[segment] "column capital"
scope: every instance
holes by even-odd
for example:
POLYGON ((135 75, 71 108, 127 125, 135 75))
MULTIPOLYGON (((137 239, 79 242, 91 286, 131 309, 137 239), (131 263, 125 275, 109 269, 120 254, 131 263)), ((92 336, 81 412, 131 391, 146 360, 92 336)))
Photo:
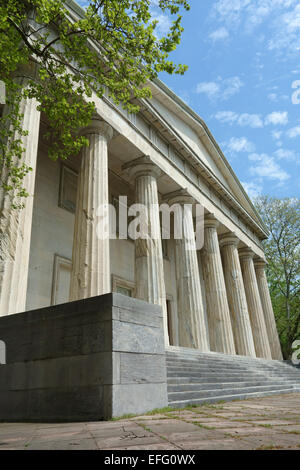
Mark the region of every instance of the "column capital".
POLYGON ((165 202, 166 202, 170 205, 175 204, 173 203, 186 204, 191 204, 195 203, 195 199, 189 194, 186 188, 182 188, 178 190, 170 193, 165 194, 162 199, 164 203, 165 202))
POLYGON ((89 125, 81 130, 80 135, 82 135, 86 136, 90 134, 99 134, 105 137, 108 143, 112 138, 114 132, 112 127, 106 122, 100 118, 94 117, 91 121, 89 125))
POLYGON ((232 245, 237 247, 240 241, 238 237, 233 232, 229 232, 224 234, 219 237, 219 244, 221 248, 228 245, 232 245))
POLYGON ((261 258, 257 257, 255 257, 254 260, 254 267, 257 268, 263 268, 263 269, 268 265, 267 261, 261 258))
POLYGON ((216 228, 218 227, 220 223, 213 214, 208 214, 204 219, 204 228, 216 228))
POLYGON ((150 156, 146 155, 124 164, 122 167, 123 171, 132 177, 136 179, 137 177, 144 176, 152 176, 156 178, 162 175, 162 170, 151 160, 150 156))
POLYGON ((240 258, 243 259, 253 259, 255 255, 253 251, 249 247, 245 247, 238 250, 240 258))

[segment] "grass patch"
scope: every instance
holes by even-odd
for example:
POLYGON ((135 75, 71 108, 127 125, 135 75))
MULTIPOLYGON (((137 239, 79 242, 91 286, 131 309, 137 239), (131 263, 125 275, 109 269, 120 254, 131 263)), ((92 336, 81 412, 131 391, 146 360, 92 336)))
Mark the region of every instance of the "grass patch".
POLYGON ((258 424, 258 426, 268 428, 272 428, 272 425, 270 424, 258 424))
MULTIPOLYGON (((222 404, 229 403, 222 400, 214 404, 206 402, 201 404, 190 404, 182 408, 176 408, 168 406, 161 408, 154 409, 150 411, 140 414, 125 414, 119 417, 113 417, 104 421, 117 421, 127 419, 135 418, 141 416, 153 416, 157 414, 165 414, 174 412, 187 411, 192 410, 198 414, 206 414, 205 407, 213 410, 224 410, 222 404), (200 410, 195 410, 198 408, 200 410)), ((236 401, 241 401, 239 400, 233 400, 236 401)))
POLYGON ((139 423, 139 427, 140 425, 144 430, 153 434, 153 431, 148 427, 142 423, 139 423))
POLYGON ((162 440, 169 442, 167 438, 164 436, 160 434, 154 433, 155 432, 150 429, 150 428, 145 425, 141 423, 138 423, 144 430, 153 434, 157 434, 162 440))
POLYGON ((145 413, 144 415, 151 416, 157 414, 161 414, 169 412, 179 411, 182 409, 180 408, 176 408, 168 406, 160 409, 155 409, 145 413))
POLYGON ((151 416, 157 414, 163 414, 169 412, 179 411, 182 409, 179 409, 171 407, 168 407, 170 406, 159 409, 154 409, 150 411, 146 412, 142 414, 126 414, 119 417, 114 417, 107 420, 108 421, 117 421, 125 419, 129 419, 134 418, 140 416, 151 416))
POLYGON ((204 425, 200 423, 194 422, 189 421, 189 423, 193 424, 201 428, 208 430, 214 430, 217 428, 210 426, 204 425))
POLYGON ((123 415, 119 417, 114 417, 107 420, 108 421, 117 421, 127 419, 133 418, 139 415, 131 414, 126 414, 124 415, 123 415))

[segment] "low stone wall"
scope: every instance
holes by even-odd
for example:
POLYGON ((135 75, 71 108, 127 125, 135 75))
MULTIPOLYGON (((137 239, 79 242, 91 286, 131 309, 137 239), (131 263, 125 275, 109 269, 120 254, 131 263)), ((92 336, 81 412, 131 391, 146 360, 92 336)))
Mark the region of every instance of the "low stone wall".
POLYGON ((167 406, 167 394, 165 355, 162 312, 160 307, 118 294, 108 294, 92 298, 8 316, 0 318, 0 340, 4 341, 6 346, 6 365, 0 365, 0 421, 59 421, 98 420, 121 416, 128 413, 143 413, 152 409, 167 406))

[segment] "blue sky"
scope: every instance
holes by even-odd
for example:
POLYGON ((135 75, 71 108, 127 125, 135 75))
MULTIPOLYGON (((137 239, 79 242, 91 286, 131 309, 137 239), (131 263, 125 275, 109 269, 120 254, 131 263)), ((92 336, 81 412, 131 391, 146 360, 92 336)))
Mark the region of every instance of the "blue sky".
MULTIPOLYGON (((183 24, 185 29, 180 46, 170 57, 173 61, 187 64, 189 69, 184 76, 171 76, 161 73, 160 78, 193 109, 204 119, 251 198, 262 193, 278 197, 300 197, 300 0, 189 0, 191 10, 184 13, 183 24)), ((156 5, 158 0, 152 0, 152 12, 159 20, 159 34, 165 33, 170 23, 169 17, 159 14, 156 5)))

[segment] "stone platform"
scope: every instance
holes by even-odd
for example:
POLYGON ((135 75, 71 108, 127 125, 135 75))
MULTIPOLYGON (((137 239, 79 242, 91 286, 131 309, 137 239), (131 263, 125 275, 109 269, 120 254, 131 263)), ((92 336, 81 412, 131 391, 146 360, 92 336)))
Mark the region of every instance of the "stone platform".
POLYGON ((0 338, 6 345, 6 365, 0 365, 0 421, 84 421, 105 419, 130 413, 141 413, 167 405, 166 369, 162 311, 160 307, 118 294, 105 295, 13 315, 0 318, 0 338))

